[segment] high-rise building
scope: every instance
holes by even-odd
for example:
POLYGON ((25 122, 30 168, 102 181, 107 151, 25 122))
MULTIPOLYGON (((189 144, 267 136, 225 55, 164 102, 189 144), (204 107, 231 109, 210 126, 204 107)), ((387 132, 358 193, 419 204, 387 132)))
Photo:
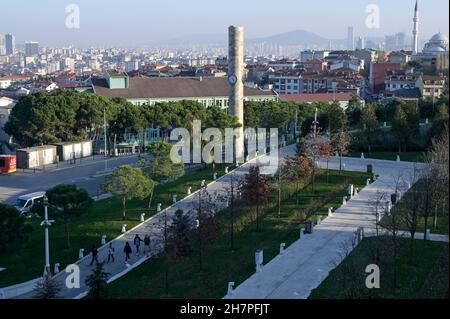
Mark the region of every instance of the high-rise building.
POLYGON ((419 50, 419 18, 418 1, 416 0, 414 15, 414 19, 413 20, 414 24, 413 31, 413 54, 417 54, 419 50))
POLYGON ((28 56, 34 56, 39 54, 39 42, 29 41, 25 43, 25 55, 28 56))
POLYGON ((0 36, 0 55, 5 55, 6 53, 5 42, 5 38, 1 33, 0 36))
POLYGON ((354 31, 354 29, 351 25, 350 27, 348 27, 347 44, 347 49, 350 51, 354 51, 355 49, 354 31))
POLYGON ((7 55, 13 55, 15 52, 15 37, 11 34, 6 34, 5 39, 6 56, 7 55))
POLYGON ((406 34, 402 32, 400 32, 390 36, 386 36, 385 41, 385 49, 388 51, 398 51, 407 49, 408 45, 407 44, 406 38, 406 34))
POLYGON ((356 44, 356 48, 359 50, 364 50, 365 48, 365 38, 361 36, 359 36, 359 37, 356 44))

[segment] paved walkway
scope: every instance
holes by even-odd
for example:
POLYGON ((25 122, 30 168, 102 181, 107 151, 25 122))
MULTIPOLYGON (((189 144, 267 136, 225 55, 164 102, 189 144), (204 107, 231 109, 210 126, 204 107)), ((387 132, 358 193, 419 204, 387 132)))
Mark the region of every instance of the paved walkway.
MULTIPOLYGON (((358 195, 335 211, 332 216, 327 218, 319 225, 314 228, 313 234, 303 236, 262 268, 261 273, 256 273, 236 288, 232 295, 225 296, 226 299, 306 299, 315 288, 327 277, 329 272, 337 266, 351 249, 355 231, 360 227, 364 227, 366 235, 374 235, 376 217, 374 203, 375 198, 382 192, 393 193, 399 183, 403 185, 411 181, 415 166, 423 164, 366 159, 344 158, 345 170, 356 171, 366 171, 368 164, 373 164, 374 174, 379 174, 378 180, 361 190, 358 195)), ((339 160, 335 157, 330 163, 330 168, 339 169, 339 160)), ((448 241, 448 236, 432 236, 433 240, 448 241)), ((326 167, 326 163, 321 161, 319 166, 326 167)))
MULTIPOLYGON (((105 265, 105 271, 111 274, 110 281, 115 279, 139 265, 152 256, 162 251, 163 245, 163 226, 166 212, 168 221, 170 221, 179 208, 186 212, 191 212, 192 218, 196 219, 196 214, 195 210, 198 202, 198 191, 180 201, 119 237, 113 240, 112 242, 116 252, 116 261, 105 265), (129 242, 135 253, 135 248, 132 241, 137 233, 143 239, 146 234, 151 235, 152 240, 150 257, 133 254, 127 265, 125 262, 125 256, 123 250, 125 243, 129 242)), ((218 211, 226 207, 227 203, 223 199, 230 185, 232 175, 235 180, 242 179, 247 174, 250 166, 256 162, 253 160, 237 168, 230 174, 224 176, 207 186, 208 192, 217 196, 215 211, 218 211)), ((70 289, 66 288, 65 282, 68 275, 63 270, 54 277, 61 287, 63 288, 59 296, 62 298, 70 299, 82 296, 88 290, 84 282, 86 277, 91 274, 92 267, 90 266, 91 256, 87 256, 76 263, 80 268, 81 279, 79 289, 70 289)), ((107 260, 108 243, 100 248, 98 258, 100 262, 107 260)), ((21 299, 32 298, 35 293, 28 293, 17 297, 21 299)), ((291 152, 292 145, 281 151, 282 154, 291 152)), ((259 158, 264 161, 265 156, 259 158)), ((144 247, 142 243, 141 249, 144 247)))

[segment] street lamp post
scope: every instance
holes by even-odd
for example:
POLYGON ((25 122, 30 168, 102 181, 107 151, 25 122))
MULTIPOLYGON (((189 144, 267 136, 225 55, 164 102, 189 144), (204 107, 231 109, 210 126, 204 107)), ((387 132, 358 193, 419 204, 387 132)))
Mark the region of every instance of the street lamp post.
POLYGON ((48 200, 47 196, 44 196, 44 219, 40 225, 44 227, 45 239, 45 259, 44 276, 51 276, 50 262, 49 249, 49 233, 48 229, 54 221, 55 220, 48 220, 48 200))

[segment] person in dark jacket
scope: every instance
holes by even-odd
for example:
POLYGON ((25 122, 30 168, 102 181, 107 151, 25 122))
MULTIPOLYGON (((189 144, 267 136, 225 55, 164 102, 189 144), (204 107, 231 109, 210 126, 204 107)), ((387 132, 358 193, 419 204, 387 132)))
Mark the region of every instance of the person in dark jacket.
POLYGON ((132 253, 132 249, 128 242, 127 241, 124 248, 124 252, 126 256, 125 262, 126 260, 126 262, 131 258, 130 255, 132 253))
POLYGON ((145 235, 144 240, 144 255, 145 253, 150 254, 150 235, 145 235))
POLYGON ((134 239, 134 244, 136 248, 136 255, 138 256, 140 251, 140 247, 142 240, 138 234, 137 233, 134 239))
POLYGON ((93 245, 91 249, 91 253, 92 259, 90 265, 91 266, 93 265, 94 261, 98 262, 98 251, 95 245, 93 245))

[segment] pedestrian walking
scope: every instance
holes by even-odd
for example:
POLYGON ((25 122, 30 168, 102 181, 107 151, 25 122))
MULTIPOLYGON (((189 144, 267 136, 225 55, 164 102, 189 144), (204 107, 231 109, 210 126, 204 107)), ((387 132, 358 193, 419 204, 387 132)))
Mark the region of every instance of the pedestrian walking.
POLYGON ((144 240, 144 255, 146 252, 149 256, 150 252, 150 243, 151 243, 150 239, 150 235, 145 235, 144 240))
POLYGON ((124 248, 124 252, 126 256, 125 260, 126 262, 130 259, 131 259, 130 255, 132 252, 131 246, 130 246, 128 242, 127 241, 124 248))
POLYGON ((110 243, 108 249, 108 256, 107 263, 111 262, 110 261, 114 262, 115 261, 114 252, 115 254, 115 249, 112 245, 112 243, 110 243))
POLYGON ((93 245, 91 249, 91 255, 92 259, 90 265, 91 266, 93 265, 94 261, 98 262, 98 251, 95 245, 93 245))
POLYGON ((134 244, 136 248, 136 254, 138 257, 139 253, 140 247, 142 240, 137 233, 134 239, 134 244))

